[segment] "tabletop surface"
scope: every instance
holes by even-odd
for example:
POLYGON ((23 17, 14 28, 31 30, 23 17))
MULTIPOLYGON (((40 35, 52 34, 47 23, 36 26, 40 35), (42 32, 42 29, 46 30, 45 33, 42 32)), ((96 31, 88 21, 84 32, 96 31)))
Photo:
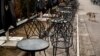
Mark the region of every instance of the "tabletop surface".
POLYGON ((28 39, 20 41, 17 43, 17 47, 23 50, 30 51, 37 51, 42 50, 48 47, 49 45, 47 41, 40 39, 28 39))

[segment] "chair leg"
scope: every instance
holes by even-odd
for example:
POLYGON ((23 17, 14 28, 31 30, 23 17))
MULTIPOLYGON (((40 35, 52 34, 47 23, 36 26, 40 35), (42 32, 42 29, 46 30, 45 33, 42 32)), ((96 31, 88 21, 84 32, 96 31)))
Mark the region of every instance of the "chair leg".
POLYGON ((46 56, 46 53, 44 49, 44 55, 46 56))
POLYGON ((53 56, 55 56, 55 49, 54 51, 55 48, 53 46, 53 56))
MULTIPOLYGON (((44 49, 44 55, 46 56, 46 53, 44 49)), ((38 53, 41 54, 41 51, 38 53)))
POLYGON ((65 49, 66 55, 66 56, 70 56, 69 52, 69 48, 67 48, 65 49))
POLYGON ((53 47, 53 56, 56 56, 57 52, 57 48, 55 47, 53 47))

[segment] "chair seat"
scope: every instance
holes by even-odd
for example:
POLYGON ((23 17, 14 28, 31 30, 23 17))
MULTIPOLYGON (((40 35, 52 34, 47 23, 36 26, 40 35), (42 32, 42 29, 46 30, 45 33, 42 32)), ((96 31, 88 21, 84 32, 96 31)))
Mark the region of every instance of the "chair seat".
POLYGON ((56 41, 52 43, 53 47, 58 48, 59 48, 63 49, 68 48, 72 46, 72 43, 61 41, 56 41))

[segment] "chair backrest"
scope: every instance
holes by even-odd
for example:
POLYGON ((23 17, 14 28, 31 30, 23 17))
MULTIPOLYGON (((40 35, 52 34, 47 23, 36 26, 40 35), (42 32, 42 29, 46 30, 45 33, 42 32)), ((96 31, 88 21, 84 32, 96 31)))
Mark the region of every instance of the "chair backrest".
POLYGON ((51 40, 52 44, 56 43, 57 45, 57 42, 61 41, 62 42, 66 42, 67 45, 68 43, 71 47, 73 40, 73 27, 71 23, 69 22, 61 22, 63 23, 59 23, 55 24, 54 29, 54 31, 51 37, 51 40))

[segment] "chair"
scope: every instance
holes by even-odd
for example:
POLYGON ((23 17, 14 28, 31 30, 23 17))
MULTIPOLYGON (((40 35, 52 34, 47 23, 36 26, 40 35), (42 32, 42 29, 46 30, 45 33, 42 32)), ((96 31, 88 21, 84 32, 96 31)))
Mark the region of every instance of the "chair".
POLYGON ((61 21, 57 22, 59 21, 54 22, 55 26, 54 24, 54 33, 50 36, 52 45, 53 47, 53 56, 56 56, 57 52, 57 49, 64 49, 66 54, 66 56, 70 56, 69 52, 69 48, 73 45, 73 27, 71 23, 67 21, 63 20, 64 21, 61 21))

